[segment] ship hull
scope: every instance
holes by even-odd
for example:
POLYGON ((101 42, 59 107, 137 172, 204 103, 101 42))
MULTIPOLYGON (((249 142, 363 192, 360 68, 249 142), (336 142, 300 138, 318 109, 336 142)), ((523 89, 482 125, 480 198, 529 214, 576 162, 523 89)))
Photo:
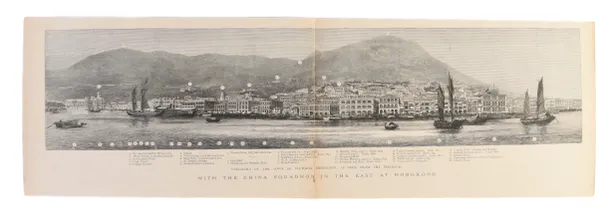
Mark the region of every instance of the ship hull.
POLYGON ((198 114, 198 113, 197 109, 189 110, 180 110, 168 109, 160 116, 163 118, 192 118, 197 116, 198 114))
POLYGON ((541 126, 549 124, 554 120, 557 118, 554 116, 546 116, 548 117, 534 118, 523 118, 520 120, 522 124, 527 125, 539 125, 541 126))
POLYGON ((435 128, 440 129, 461 129, 463 126, 465 122, 464 120, 455 120, 451 121, 441 120, 436 120, 433 125, 434 125, 435 128))
POLYGON ((132 111, 128 110, 130 111, 126 111, 129 116, 134 117, 139 117, 143 118, 152 117, 156 117, 160 116, 165 113, 165 110, 151 111, 132 111))
POLYGON ((399 126, 396 124, 392 122, 385 124, 385 126, 384 126, 386 130, 394 130, 398 129, 399 126))
POLYGON ((472 120, 465 120, 464 125, 481 125, 485 124, 488 120, 488 118, 482 117, 478 117, 480 118, 476 118, 472 120))
POLYGON ((207 117, 206 120, 208 122, 213 122, 211 123, 220 122, 221 119, 216 117, 207 117))
POLYGON ((80 128, 86 125, 86 123, 84 122, 72 121, 68 121, 66 122, 54 122, 54 124, 56 127, 57 128, 63 129, 80 128))

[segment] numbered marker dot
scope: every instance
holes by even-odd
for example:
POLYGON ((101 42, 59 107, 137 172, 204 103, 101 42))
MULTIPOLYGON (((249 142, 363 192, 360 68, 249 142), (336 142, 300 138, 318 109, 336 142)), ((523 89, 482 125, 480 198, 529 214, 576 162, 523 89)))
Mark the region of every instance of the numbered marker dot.
POLYGON ((146 141, 144 144, 144 145, 149 146, 150 144, 150 142, 146 141))
POLYGON ((102 147, 103 144, 100 142, 97 144, 99 147, 102 147))
POLYGON ((442 141, 442 139, 438 138, 437 141, 437 143, 441 143, 442 141))
POLYGON ((533 141, 537 141, 537 138, 535 137, 532 138, 533 141))
POLYGON ((72 146, 75 147, 78 145, 76 143, 72 143, 72 146))
POLYGON ((192 146, 192 144, 193 143, 189 142, 188 141, 187 146, 192 146))
POLYGON ((240 144, 241 146, 245 146, 246 143, 243 141, 241 141, 240 144))
POLYGON ((295 142, 294 141, 290 141, 290 145, 295 145, 295 142))
POLYGON ((203 145, 202 142, 197 142, 199 143, 196 145, 201 146, 203 145))
POLYGON ((142 146, 144 145, 144 142, 143 141, 139 141, 139 145, 142 146))
POLYGON ((497 141, 497 139, 498 138, 494 137, 493 136, 492 141, 497 141))
POLYGON ((390 140, 387 141, 388 144, 392 144, 393 142, 390 140))
POLYGON ((174 146, 174 144, 175 143, 171 142, 170 141, 169 146, 174 146))
POLYGON ((128 147, 129 146, 132 146, 132 142, 127 142, 128 147))
POLYGON ((234 142, 231 141, 229 144, 229 146, 234 146, 234 142))
POLYGON ((109 145, 112 147, 116 146, 115 145, 112 141, 109 145))
POLYGON ((310 145, 314 145, 314 141, 311 140, 309 143, 310 145))
POLYGON ((267 142, 265 141, 263 141, 262 144, 262 145, 266 146, 264 145, 267 145, 267 142))
POLYGON ((216 141, 218 142, 215 144, 220 145, 223 143, 221 141, 216 141))
POLYGON ((183 144, 181 142, 177 142, 177 146, 181 146, 183 144))
POLYGON ((155 145, 155 142, 151 142, 150 145, 153 146, 155 145))

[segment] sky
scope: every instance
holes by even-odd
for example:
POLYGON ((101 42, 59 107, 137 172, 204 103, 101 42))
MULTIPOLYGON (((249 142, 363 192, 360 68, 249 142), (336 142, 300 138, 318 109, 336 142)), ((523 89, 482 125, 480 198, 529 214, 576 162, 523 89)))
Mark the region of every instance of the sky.
POLYGON ((581 98, 580 38, 578 29, 455 29, 418 28, 414 29, 319 29, 315 31, 311 29, 138 29, 116 30, 78 30, 46 31, 46 68, 51 69, 66 68, 90 55, 123 47, 147 52, 160 50, 187 55, 199 55, 205 53, 217 53, 225 55, 257 55, 276 58, 304 59, 316 49, 325 51, 378 36, 389 35, 416 42, 433 56, 461 72, 485 83, 494 85, 501 89, 522 95, 527 88, 531 96, 535 94, 538 80, 543 76, 546 97, 581 98))

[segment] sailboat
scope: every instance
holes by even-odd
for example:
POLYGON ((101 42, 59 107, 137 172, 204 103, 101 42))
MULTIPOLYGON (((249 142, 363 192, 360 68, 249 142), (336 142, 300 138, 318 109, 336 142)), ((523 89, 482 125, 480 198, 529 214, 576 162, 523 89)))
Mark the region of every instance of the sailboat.
POLYGON ((534 124, 541 125, 546 125, 550 123, 557 118, 553 115, 546 111, 545 107, 545 103, 543 87, 543 76, 539 81, 537 93, 536 111, 534 115, 530 113, 530 105, 529 100, 528 89, 525 94, 524 107, 524 115, 521 119, 521 122, 525 125, 530 125, 534 124))
POLYGON ((440 129, 461 129, 465 121, 463 120, 456 120, 454 114, 453 110, 454 100, 454 90, 453 81, 449 73, 449 83, 448 87, 449 99, 450 108, 451 120, 446 120, 444 113, 444 102, 445 98, 443 90, 440 84, 439 84, 437 89, 438 93, 438 101, 437 105, 439 118, 433 124, 435 128, 440 129))
POLYGON ((145 96, 148 89, 144 86, 147 84, 148 80, 147 78, 146 80, 142 86, 141 91, 141 103, 140 110, 137 110, 137 103, 136 98, 137 90, 137 86, 134 87, 131 94, 132 106, 132 110, 128 110, 127 113, 129 116, 136 117, 156 117, 161 115, 165 112, 164 108, 163 110, 158 110, 152 111, 148 110, 149 107, 145 96))

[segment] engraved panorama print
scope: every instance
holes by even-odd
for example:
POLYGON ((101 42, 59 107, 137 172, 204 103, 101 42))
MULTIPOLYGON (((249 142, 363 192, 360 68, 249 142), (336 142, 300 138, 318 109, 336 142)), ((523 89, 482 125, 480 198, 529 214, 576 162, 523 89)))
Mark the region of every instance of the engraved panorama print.
POLYGON ((582 142, 582 120, 580 36, 579 29, 466 29, 462 28, 324 29, 111 29, 47 30, 45 36, 46 150, 214 149, 313 148, 445 146, 464 145, 526 145, 582 142))

